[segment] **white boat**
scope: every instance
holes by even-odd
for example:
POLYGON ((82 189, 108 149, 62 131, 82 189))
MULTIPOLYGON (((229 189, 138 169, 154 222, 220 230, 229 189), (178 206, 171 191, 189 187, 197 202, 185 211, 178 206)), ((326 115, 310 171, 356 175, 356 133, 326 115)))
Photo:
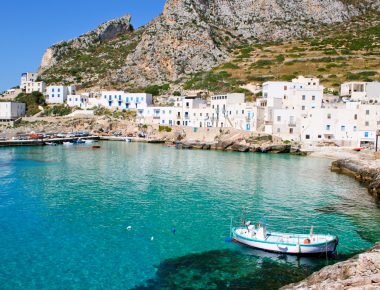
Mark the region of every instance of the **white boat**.
POLYGON ((56 146, 57 144, 53 142, 45 142, 46 145, 51 146, 56 146))
POLYGON ((314 234, 313 228, 312 226, 309 234, 299 234, 289 233, 273 232, 267 231, 267 226, 263 222, 253 226, 250 222, 246 222, 244 227, 238 227, 232 228, 232 234, 233 240, 246 246, 272 252, 300 255, 307 255, 330 254, 335 253, 339 241, 338 237, 333 235, 318 234, 314 234))
POLYGON ((73 143, 71 142, 63 142, 63 145, 68 146, 73 145, 73 143))
POLYGON ((87 140, 85 140, 85 144, 91 144, 95 142, 95 140, 89 139, 87 140))

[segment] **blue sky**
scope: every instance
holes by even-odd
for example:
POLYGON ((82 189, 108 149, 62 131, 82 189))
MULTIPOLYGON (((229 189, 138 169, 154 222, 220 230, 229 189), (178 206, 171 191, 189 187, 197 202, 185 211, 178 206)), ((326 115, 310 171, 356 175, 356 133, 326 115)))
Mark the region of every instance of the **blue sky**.
POLYGON ((0 92, 18 84, 22 72, 37 70, 44 52, 46 48, 59 41, 71 39, 97 27, 101 23, 126 14, 132 14, 132 23, 135 28, 147 23, 162 12, 165 0, 49 0, 37 0, 33 1, 21 0, 3 0, 1 4, 0 31, 0 92))

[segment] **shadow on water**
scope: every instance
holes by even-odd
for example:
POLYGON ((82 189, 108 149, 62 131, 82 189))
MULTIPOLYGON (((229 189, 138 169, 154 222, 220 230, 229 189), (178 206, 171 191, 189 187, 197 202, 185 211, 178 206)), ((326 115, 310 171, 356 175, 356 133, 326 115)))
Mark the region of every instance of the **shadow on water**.
POLYGON ((312 273, 329 264, 335 263, 349 257, 341 256, 335 260, 328 260, 317 258, 307 258, 275 254, 253 249, 241 248, 243 249, 235 251, 229 250, 216 250, 169 259, 162 261, 157 267, 157 271, 155 277, 136 287, 133 289, 185 289, 269 289, 277 289, 282 286, 304 279, 312 273))

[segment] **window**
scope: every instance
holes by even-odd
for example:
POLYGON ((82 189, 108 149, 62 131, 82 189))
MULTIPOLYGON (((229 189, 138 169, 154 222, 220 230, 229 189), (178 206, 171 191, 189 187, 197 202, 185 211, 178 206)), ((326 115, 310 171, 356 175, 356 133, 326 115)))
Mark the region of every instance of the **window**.
POLYGON ((79 99, 75 98, 75 102, 79 101, 77 100, 79 99))
POLYGON ((315 101, 315 96, 312 96, 312 101, 315 101))
POLYGON ((369 121, 366 121, 365 124, 365 126, 369 126, 369 121))
POLYGON ((280 133, 280 128, 277 128, 277 133, 280 133))
POLYGON ((281 120, 281 116, 277 116, 277 121, 280 122, 281 120))
POLYGON ((58 97, 60 97, 60 94, 58 94, 58 97))
POLYGON ((305 135, 305 139, 310 139, 310 135, 305 135))
POLYGON ((318 139, 321 139, 323 137, 320 135, 318 135, 318 139))
POLYGON ((284 95, 284 100, 286 100, 286 95, 284 95))
POLYGON ((355 125, 353 128, 354 133, 355 132, 357 131, 357 127, 355 125))
POLYGON ((284 90, 286 91, 287 90, 287 86, 284 86, 284 90))
POLYGON ((366 115, 369 115, 370 113, 370 111, 368 110, 366 110, 366 115))
POLYGON ((289 128, 289 133, 292 134, 293 134, 293 128, 289 128))
POLYGON ((302 106, 302 110, 305 110, 305 106, 302 106))
POLYGON ((330 125, 326 125, 326 130, 329 131, 331 127, 330 125))
POLYGON ((56 91, 54 90, 56 89, 52 88, 52 92, 56 91))
POLYGON ((60 88, 58 88, 58 92, 60 92, 60 88))
POLYGON ((354 115, 354 120, 357 120, 357 114, 354 115))
POLYGON ((343 124, 341 127, 341 131, 345 132, 343 131, 345 131, 345 126, 343 124))
POLYGON ((52 97, 54 97, 54 94, 52 94, 52 97))
POLYGON ((368 138, 369 136, 369 132, 365 132, 364 135, 365 138, 368 138))
POLYGON ((306 96, 304 94, 302 97, 302 100, 306 100, 306 96))
POLYGON ((242 114, 244 114, 244 110, 242 110, 242 114))
POLYGON ((327 114, 327 119, 331 119, 331 114, 329 114, 331 113, 327 114))
POLYGON ((144 97, 141 97, 141 102, 145 101, 144 100, 144 97))

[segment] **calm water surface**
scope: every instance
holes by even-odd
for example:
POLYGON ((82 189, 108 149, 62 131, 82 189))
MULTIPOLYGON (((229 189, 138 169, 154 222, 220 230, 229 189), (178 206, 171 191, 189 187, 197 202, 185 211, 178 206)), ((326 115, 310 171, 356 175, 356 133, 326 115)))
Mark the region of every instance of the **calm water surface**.
POLYGON ((339 255, 344 258, 372 245, 380 238, 380 207, 363 187, 352 179, 329 171, 330 160, 294 157, 286 155, 249 154, 201 151, 181 151, 159 145, 116 143, 101 143, 102 148, 96 151, 81 145, 69 147, 0 148, 0 289, 111 288, 117 289, 140 288, 246 288, 271 289, 302 278, 326 264, 326 259, 300 259, 250 250, 224 240, 229 235, 230 219, 233 215, 237 223, 243 208, 248 208, 248 215, 255 221, 266 214, 271 229, 282 231, 290 227, 314 224, 323 227, 325 232, 336 233, 340 238, 339 255))

